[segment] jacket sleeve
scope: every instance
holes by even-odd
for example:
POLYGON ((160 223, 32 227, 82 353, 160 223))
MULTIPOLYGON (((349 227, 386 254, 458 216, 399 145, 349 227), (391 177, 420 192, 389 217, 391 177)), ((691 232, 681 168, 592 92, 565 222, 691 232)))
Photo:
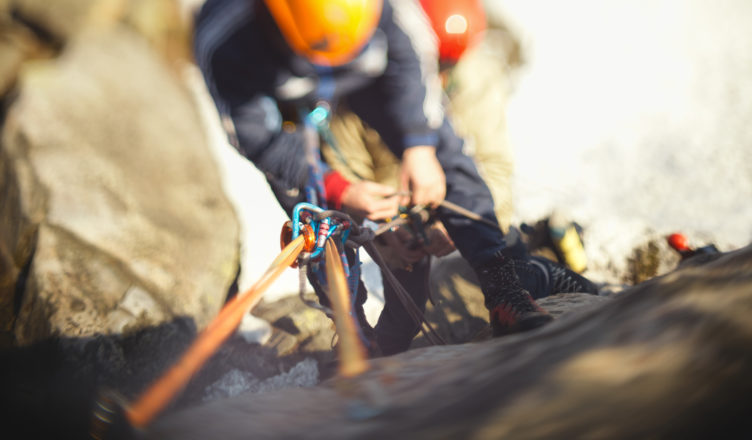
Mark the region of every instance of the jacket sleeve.
POLYGON ((308 173, 308 166, 305 154, 305 141, 301 130, 283 130, 282 125, 282 118, 274 101, 271 97, 263 95, 255 95, 244 101, 231 104, 229 108, 230 115, 237 139, 237 147, 241 153, 254 163, 269 178, 289 189, 297 188, 302 189, 306 184, 308 173))
POLYGON ((258 67, 271 62, 267 51, 259 41, 260 36, 253 26, 254 12, 250 1, 214 1, 206 4, 197 18, 194 45, 195 58, 218 110, 230 142, 271 180, 288 189, 303 189, 308 175, 308 168, 304 153, 304 136, 300 130, 283 130, 281 114, 270 92, 273 79, 269 72, 258 67))
POLYGON ((401 136, 401 150, 419 145, 437 145, 437 131, 444 117, 442 102, 442 90, 438 70, 437 42, 429 24, 417 1, 396 0, 385 2, 385 13, 381 27, 386 35, 388 46, 388 61, 386 69, 378 85, 386 99, 386 111, 394 117, 392 123, 401 136))

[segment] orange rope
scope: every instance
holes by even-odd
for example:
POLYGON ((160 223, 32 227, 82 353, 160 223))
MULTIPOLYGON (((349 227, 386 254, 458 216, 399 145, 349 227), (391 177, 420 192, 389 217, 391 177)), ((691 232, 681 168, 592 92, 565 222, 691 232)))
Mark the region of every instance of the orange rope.
POLYGON ((214 319, 202 332, 194 343, 176 364, 144 393, 140 397, 135 403, 126 408, 126 415, 131 424, 137 428, 145 427, 186 384, 205 362, 239 325, 243 317, 258 301, 265 290, 290 264, 296 260, 304 245, 304 236, 300 235, 286 246, 258 281, 245 292, 236 296, 228 302, 214 319))
POLYGON ((334 320, 339 339, 338 349, 339 353, 339 374, 344 377, 353 377, 364 372, 369 368, 365 350, 358 336, 354 321, 352 317, 347 285, 339 253, 331 236, 326 243, 326 270, 329 289, 328 295, 334 312, 334 320))

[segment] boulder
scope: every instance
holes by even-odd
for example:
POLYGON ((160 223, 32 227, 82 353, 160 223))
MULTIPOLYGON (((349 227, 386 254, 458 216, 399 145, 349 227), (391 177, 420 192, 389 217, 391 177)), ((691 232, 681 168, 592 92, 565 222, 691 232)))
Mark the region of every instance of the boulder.
POLYGON ((190 51, 190 14, 181 0, 58 0, 51 2, 44 0, 0 0, 0 99, 11 92, 25 63, 30 60, 51 58, 61 53, 67 43, 85 29, 110 29, 124 25, 134 30, 148 41, 152 47, 175 68, 179 69, 181 62, 192 58, 190 51))
POLYGON ((128 2, 127 0, 59 0, 52 2, 41 0, 5 0, 5 9, 47 37, 48 40, 63 43, 78 34, 82 28, 92 27, 109 28, 124 16, 128 2))
POLYGON ((0 214, 0 254, 11 278, 1 281, 0 304, 5 317, 11 304, 17 317, 14 329, 16 339, 21 345, 53 335, 76 337, 125 332, 187 316, 193 318, 198 328, 204 327, 222 305, 237 272, 239 227, 232 207, 224 195, 221 179, 207 145, 201 122, 189 93, 143 38, 128 28, 116 25, 110 29, 87 28, 69 39, 60 57, 26 65, 15 98, 6 115, 2 133, 2 168, 0 179, 4 202, 0 214))
POLYGON ((369 372, 351 379, 334 378, 315 388, 289 389, 262 395, 246 394, 173 413, 157 420, 144 434, 145 439, 238 438, 410 438, 419 439, 452 438, 484 439, 497 438, 547 439, 552 438, 747 438, 752 432, 748 414, 752 364, 752 333, 748 317, 752 309, 752 244, 703 265, 683 268, 633 287, 586 312, 566 315, 548 326, 529 332, 476 343, 424 348, 373 361, 369 372))
MULTIPOLYGON (((314 356, 325 362, 331 359, 332 350, 335 339, 335 331, 333 321, 322 311, 305 305, 298 296, 294 295, 268 302, 263 300, 252 310, 253 315, 261 318, 270 323, 272 328, 271 339, 262 345, 274 349, 279 357, 297 354, 304 356, 314 356)), ((318 303, 318 301, 314 294, 308 294, 305 300, 318 303)))

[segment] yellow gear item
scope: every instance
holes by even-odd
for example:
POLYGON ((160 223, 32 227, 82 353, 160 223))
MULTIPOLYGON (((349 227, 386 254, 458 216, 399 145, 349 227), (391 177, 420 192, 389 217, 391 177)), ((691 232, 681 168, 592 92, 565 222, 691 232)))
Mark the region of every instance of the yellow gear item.
POLYGON ((353 59, 370 39, 378 24, 383 6, 383 0, 265 0, 266 5, 289 46, 297 53, 307 58, 316 65, 335 66, 344 64, 353 59))
POLYGON ((548 225, 551 238, 555 246, 564 260, 563 263, 576 273, 582 273, 587 267, 587 258, 582 241, 575 225, 573 222, 566 221, 564 217, 557 212, 552 215, 549 219, 548 225))

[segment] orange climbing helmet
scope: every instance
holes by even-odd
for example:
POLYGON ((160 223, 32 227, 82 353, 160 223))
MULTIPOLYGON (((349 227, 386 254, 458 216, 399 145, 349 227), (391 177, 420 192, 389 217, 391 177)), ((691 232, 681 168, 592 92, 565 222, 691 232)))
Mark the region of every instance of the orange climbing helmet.
POLYGON ((371 37, 377 26, 381 15, 383 0, 265 0, 266 5, 289 46, 297 53, 304 56, 315 64, 333 66, 344 64, 354 58, 371 37))
POLYGON ((485 12, 481 0, 419 0, 438 38, 439 46, 439 59, 444 64, 455 64, 466 50, 480 40, 487 26, 485 12))

